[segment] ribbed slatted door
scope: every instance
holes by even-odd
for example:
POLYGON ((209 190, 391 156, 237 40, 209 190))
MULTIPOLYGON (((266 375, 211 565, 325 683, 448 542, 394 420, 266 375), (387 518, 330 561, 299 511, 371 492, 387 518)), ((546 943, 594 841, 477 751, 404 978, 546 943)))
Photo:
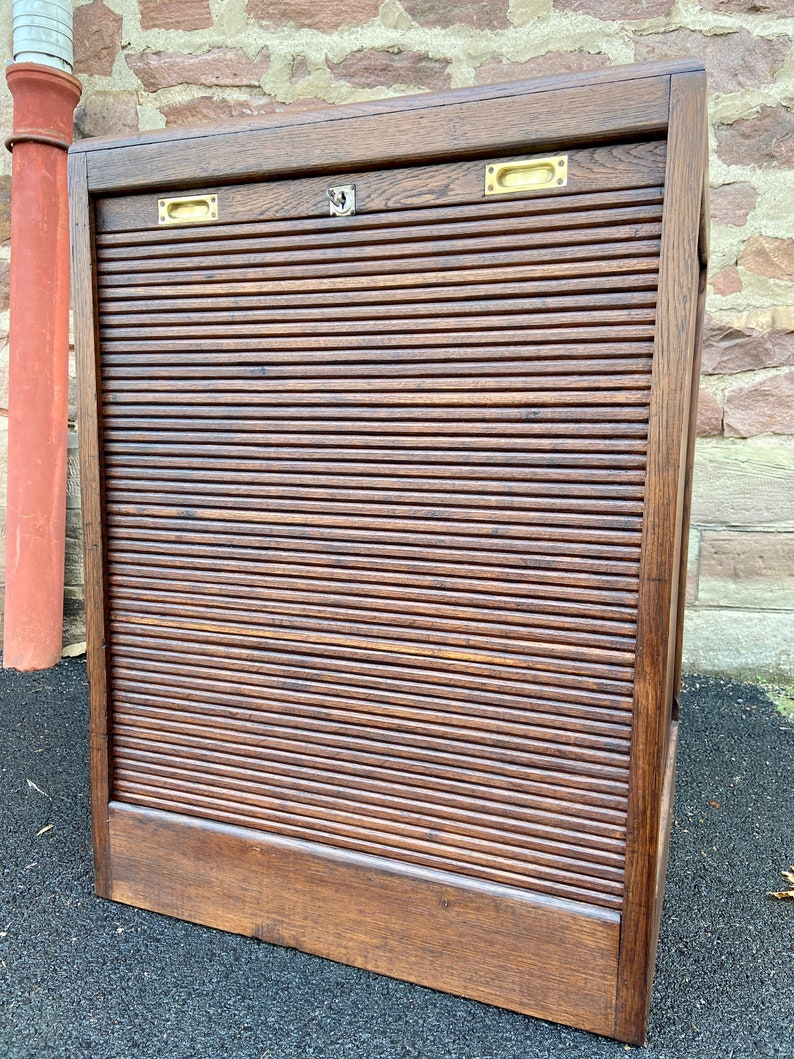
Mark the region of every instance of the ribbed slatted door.
POLYGON ((664 139, 573 148, 565 154, 566 179, 544 191, 483 195, 488 159, 206 187, 192 195, 217 202, 218 217, 207 223, 162 225, 164 201, 156 192, 96 198, 94 237, 110 763, 109 851, 115 897, 627 1039, 640 1035, 616 1022, 627 867, 638 729, 636 669, 647 512, 657 321, 668 152, 664 139), (355 184, 356 214, 329 217, 329 188, 355 184))
MULTIPOLYGON (((275 189, 295 218, 154 231, 148 225, 98 237, 116 797, 123 802, 195 815, 617 909, 621 908, 637 583, 662 196, 662 144, 621 152, 603 150, 572 161, 572 187, 581 166, 616 167, 619 189, 482 202, 481 164, 391 176, 409 204, 425 188, 427 206, 367 210, 367 174, 356 180, 362 212, 351 218, 316 217, 316 184, 296 182, 275 189), (457 192, 459 205, 435 205, 431 190, 457 192)), ((218 190, 221 214, 234 190, 218 190)))

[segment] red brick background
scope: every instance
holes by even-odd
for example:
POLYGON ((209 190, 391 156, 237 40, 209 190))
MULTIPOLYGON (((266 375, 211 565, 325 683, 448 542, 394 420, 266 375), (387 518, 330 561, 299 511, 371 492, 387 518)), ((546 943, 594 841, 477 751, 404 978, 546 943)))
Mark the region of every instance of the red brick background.
MULTIPOLYGON (((720 642, 746 643, 747 665, 773 672, 794 671, 794 516, 787 503, 794 494, 794 10, 791 0, 701 0, 700 4, 654 0, 299 0, 75 0, 75 70, 85 88, 76 116, 76 136, 126 135, 141 129, 244 120, 290 108, 319 107, 389 95, 584 71, 620 63, 694 56, 703 59, 710 77, 712 254, 698 413, 698 447, 689 586, 688 659, 701 668, 737 668, 736 659, 720 653, 720 642)), ((10 157, 0 158, 0 400, 5 401, 4 350, 8 324, 10 157)), ((10 57, 10 3, 0 5, 0 40, 10 57)), ((0 83, 0 130, 11 124, 10 97, 0 83)))

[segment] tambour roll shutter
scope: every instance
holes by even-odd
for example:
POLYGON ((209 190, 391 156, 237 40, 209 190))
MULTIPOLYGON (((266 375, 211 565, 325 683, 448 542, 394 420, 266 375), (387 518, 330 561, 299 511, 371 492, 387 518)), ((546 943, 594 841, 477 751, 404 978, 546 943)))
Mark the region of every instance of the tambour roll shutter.
MULTIPOLYGON (((442 157, 384 163, 365 132, 344 168, 310 172, 329 118, 303 129, 306 145, 292 172, 206 173, 202 187, 156 177, 190 141, 86 149, 73 155, 77 270, 92 260, 94 279, 82 311, 83 413, 99 413, 83 449, 90 635, 99 636, 91 661, 95 718, 107 707, 107 737, 93 761, 98 890, 110 896, 635 1041, 644 1033, 674 748, 673 703, 696 311, 669 304, 676 283, 695 299, 703 126, 695 104, 680 132, 661 119, 653 129, 505 150, 448 149, 442 157), (515 163, 518 176, 547 159, 559 166, 547 188, 489 189, 488 164, 515 163), (150 187, 111 179, 114 153, 129 160, 143 149, 154 162, 150 187), (683 238, 671 238, 670 201, 688 204, 683 238), (350 216, 329 215, 339 187, 356 200, 350 216), (676 173, 679 139, 688 145, 690 173, 676 173)), ((652 74, 664 111, 679 84, 697 104, 700 76, 684 71, 652 74)), ((289 137, 287 125, 237 134, 241 150, 252 137, 289 137)), ((495 104, 464 92, 462 119, 495 104)), ((537 98, 529 86, 513 92, 515 107, 530 107, 537 98)), ((351 116, 351 129, 377 117, 377 106, 351 116)))

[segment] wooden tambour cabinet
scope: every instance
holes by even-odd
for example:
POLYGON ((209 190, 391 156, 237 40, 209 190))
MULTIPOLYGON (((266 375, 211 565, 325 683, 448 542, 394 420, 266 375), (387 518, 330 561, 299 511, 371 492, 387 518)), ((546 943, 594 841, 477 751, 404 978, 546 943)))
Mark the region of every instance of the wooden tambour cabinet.
POLYGON ((277 116, 256 125, 77 143, 70 158, 85 539, 96 887, 101 895, 638 1043, 645 1033, 665 869, 675 754, 685 544, 705 259, 705 75, 699 63, 643 67, 277 116))

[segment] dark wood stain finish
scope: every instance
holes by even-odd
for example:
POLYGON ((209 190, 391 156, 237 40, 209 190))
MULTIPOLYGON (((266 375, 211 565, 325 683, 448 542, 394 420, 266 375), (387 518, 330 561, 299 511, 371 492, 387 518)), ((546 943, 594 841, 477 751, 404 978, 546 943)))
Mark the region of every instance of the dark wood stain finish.
POLYGON ((677 686, 705 234, 704 73, 691 62, 406 99, 273 119, 256 127, 76 144, 70 159, 87 582, 95 865, 100 894, 638 1043, 644 1038, 663 887, 675 760, 677 686), (483 162, 548 153, 569 154, 567 187, 484 197, 483 162), (219 196, 218 222, 159 227, 158 199, 190 190, 219 196), (329 218, 327 187, 356 183, 357 215, 329 218))

